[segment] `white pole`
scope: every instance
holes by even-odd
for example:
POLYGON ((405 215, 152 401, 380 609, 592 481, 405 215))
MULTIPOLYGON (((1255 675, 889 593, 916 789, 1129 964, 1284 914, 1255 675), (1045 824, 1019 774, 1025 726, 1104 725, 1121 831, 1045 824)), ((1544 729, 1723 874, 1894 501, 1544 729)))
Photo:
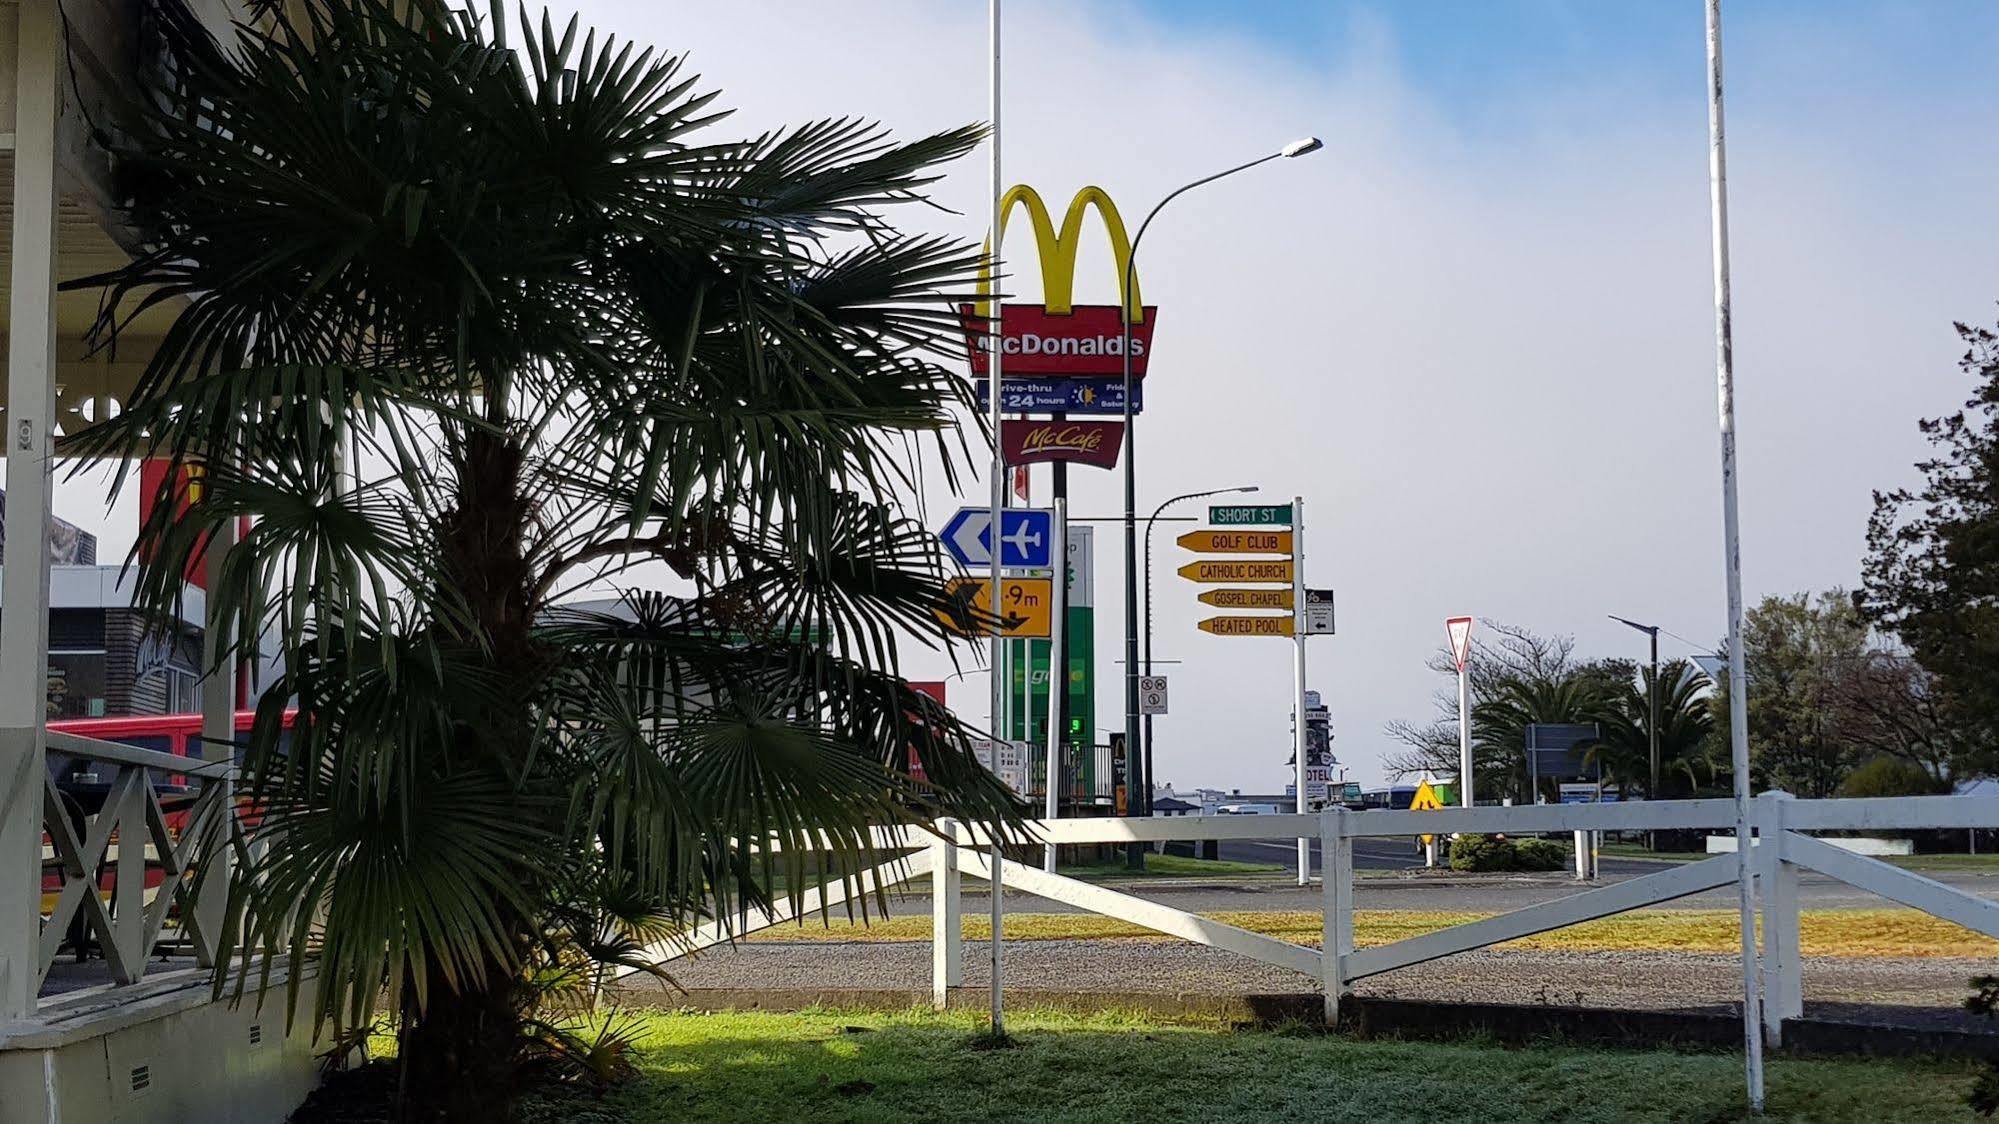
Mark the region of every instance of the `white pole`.
POLYGON ((1742 605, 1733 373, 1720 0, 1706 0, 1706 28, 1713 281, 1716 333, 1716 368, 1723 499, 1729 671, 1730 730, 1737 845, 1746 1083, 1751 1110, 1760 1113, 1765 1102, 1755 934, 1756 903, 1751 852, 1751 783, 1747 733, 1746 676, 1742 638, 1742 605))
MULTIPOLYGON (((1056 553, 1052 593, 1051 637, 1049 647, 1049 688, 1045 778, 1045 820, 1052 824, 1059 816, 1058 785, 1060 777, 1060 749, 1062 732, 1055 719, 1061 712, 1058 691, 1066 690, 1067 681, 1063 623, 1066 619, 1068 574, 1067 525, 1067 498, 1057 497, 1054 501, 1053 531, 1056 553)), ((1051 842, 1045 845, 1044 869, 1051 874, 1057 870, 1057 845, 1051 842)))
POLYGON ((42 815, 45 770, 46 668, 49 591, 48 542, 52 492, 53 431, 57 422, 54 301, 57 210, 56 172, 62 53, 55 4, 19 6, 12 192, 10 335, 7 341, 9 402, 0 447, 5 456, 5 540, 11 547, 0 566, 0 669, 0 824, 0 1022, 31 1015, 37 1008, 42 815))
MULTIPOLYGON (((989 0, 990 225, 992 300, 989 308, 988 367, 992 439, 990 551, 991 608, 996 618, 1003 609, 1001 561, 1002 510, 1006 501, 1005 461, 1001 440, 1002 416, 1001 368, 1002 352, 1000 259, 1003 185, 1001 158, 1001 0, 989 0)), ((989 892, 991 907, 991 1032, 996 1038, 1005 1036, 1002 1006, 1002 917, 1001 848, 996 838, 992 847, 992 865, 989 892)), ((1001 654, 1005 644, 995 627, 991 651, 995 748, 1010 732, 1004 724, 1004 704, 1010 685, 1004 678, 1001 654)))
POLYGON ((1468 643, 1465 655, 1458 668, 1458 686, 1460 758, 1459 789, 1461 806, 1468 808, 1475 806, 1473 787, 1473 763, 1470 734, 1468 678, 1469 648, 1468 643))
MULTIPOLYGON (((1295 811, 1301 814, 1306 811, 1306 766, 1307 744, 1305 698, 1307 689, 1304 574, 1305 568, 1303 497, 1294 497, 1292 508, 1293 550, 1293 582, 1292 623, 1295 652, 1294 729, 1294 761, 1295 811)), ((1298 886, 1309 885, 1310 839, 1302 836, 1297 840, 1298 886)))

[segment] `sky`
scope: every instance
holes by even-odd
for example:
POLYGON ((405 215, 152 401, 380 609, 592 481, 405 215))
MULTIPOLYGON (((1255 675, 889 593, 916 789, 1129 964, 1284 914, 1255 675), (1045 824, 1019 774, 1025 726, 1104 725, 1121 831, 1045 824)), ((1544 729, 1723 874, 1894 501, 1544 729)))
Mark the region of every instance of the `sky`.
MULTIPOLYGON (((1138 446, 1140 512, 1176 493, 1253 482, 1268 498, 1305 497, 1308 583, 1338 590, 1339 634, 1310 642, 1309 679, 1334 710, 1335 753, 1358 780, 1379 782, 1388 721, 1429 718, 1440 679, 1424 667, 1455 613, 1576 636, 1581 654, 1642 657, 1644 638, 1605 618, 1617 612, 1707 645, 1725 631, 1701 9, 1699 1, 1432 0, 1410 3, 1011 0, 1004 10, 1002 173, 1061 204, 1085 183, 1106 188, 1132 223, 1174 186, 1314 134, 1323 152, 1267 165, 1178 199, 1148 234, 1139 269, 1147 300, 1161 309, 1138 446)), ((1841 0, 1728 0, 1726 33, 1744 581, 1747 598, 1856 584, 1872 490, 1910 483, 1922 447, 1915 420, 1952 409, 1967 393, 1952 321, 1993 322, 1999 285, 1999 230, 1991 220, 1999 162, 1988 142, 1999 95, 1988 74, 1999 43, 1999 4, 1841 0)), ((987 118, 986 6, 973 0, 590 1, 585 22, 678 52, 737 110, 718 137, 841 114, 879 118, 904 138, 987 118)), ((1291 644, 1199 634, 1195 589, 1171 575, 1189 556, 1169 545, 1155 558, 1157 656, 1171 664, 1173 712, 1156 723, 1159 780, 1274 792, 1288 779, 1291 644)), ((1113 524, 1098 524, 1099 730, 1119 727, 1120 547, 1113 524)), ((958 214, 910 211, 907 221, 974 239, 983 235, 988 170, 983 152, 951 168, 935 197, 958 214)), ((1073 512, 1108 517, 1122 509, 1117 472, 1073 471, 1073 512)), ((1086 240, 1077 299, 1114 300, 1108 251, 1086 240)), ((987 716, 981 673, 952 684, 952 702, 976 721, 987 716)), ((935 482, 920 499, 933 525, 983 492, 955 498, 935 482)), ((904 670, 914 679, 951 671, 945 656, 912 649, 904 670)), ((72 488, 57 513, 102 525, 72 488)))

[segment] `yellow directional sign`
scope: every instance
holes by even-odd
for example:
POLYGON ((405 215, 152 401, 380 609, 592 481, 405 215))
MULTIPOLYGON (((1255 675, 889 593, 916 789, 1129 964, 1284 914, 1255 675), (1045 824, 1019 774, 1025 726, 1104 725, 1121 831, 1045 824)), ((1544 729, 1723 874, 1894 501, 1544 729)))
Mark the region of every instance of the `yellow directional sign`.
POLYGON ((1293 533, 1289 530, 1200 529, 1180 535, 1176 541, 1179 546, 1198 552, 1225 554, 1291 554, 1293 549, 1293 533))
POLYGON ((1293 561, 1286 559, 1264 561, 1200 560, 1181 566, 1177 571, 1179 575, 1192 581, 1211 584, 1242 582, 1253 583, 1280 583, 1289 584, 1293 582, 1293 561))
MULTIPOLYGON (((1441 810, 1444 806, 1435 790, 1427 780, 1420 782, 1410 804, 1410 810, 1441 810)), ((1426 847, 1433 841, 1433 836, 1426 834, 1421 837, 1423 843, 1426 847)))
MULTIPOLYGON (((1052 611, 1052 580, 1047 578, 1008 578, 1002 580, 1001 634, 1007 637, 1045 638, 1051 635, 1052 611)), ((980 626, 980 618, 989 614, 991 586, 988 578, 961 576, 950 579, 945 588, 949 606, 933 610, 935 616, 948 630, 967 636, 987 635, 986 630, 980 626)))
POLYGON ((1202 591, 1198 596, 1199 602, 1220 608, 1243 609, 1292 610, 1295 606, 1293 589, 1225 588, 1202 591))
POLYGON ((1289 637, 1293 635, 1293 617, 1289 615, 1276 616, 1223 616, 1207 618, 1198 622, 1198 627, 1203 631, 1222 636, 1266 636, 1289 637))

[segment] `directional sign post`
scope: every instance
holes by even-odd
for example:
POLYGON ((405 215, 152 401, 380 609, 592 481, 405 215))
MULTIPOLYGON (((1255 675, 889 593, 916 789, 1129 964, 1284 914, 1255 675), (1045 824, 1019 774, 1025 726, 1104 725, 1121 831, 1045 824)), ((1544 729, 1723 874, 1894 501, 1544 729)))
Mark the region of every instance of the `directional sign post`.
POLYGON ((1289 637, 1293 635, 1293 617, 1289 615, 1279 616, 1220 616, 1207 618, 1198 622, 1198 629, 1211 634, 1226 636, 1268 636, 1289 637))
MULTIPOLYGON (((1197 627, 1212 635, 1286 637, 1294 639, 1294 716, 1306 714, 1306 636, 1333 632, 1332 591, 1304 588, 1304 521, 1302 496, 1288 504, 1266 505, 1210 505, 1209 520, 1216 525, 1178 536, 1177 543, 1183 548, 1209 555, 1270 555, 1274 558, 1203 558, 1178 568, 1180 576, 1200 584, 1265 584, 1284 587, 1275 589, 1236 588, 1202 591, 1200 601, 1220 608, 1283 610, 1277 615, 1225 615, 1202 619, 1197 627)), ((1296 811, 1305 812, 1311 791, 1326 792, 1327 776, 1306 777, 1309 758, 1306 721, 1293 721, 1296 811)), ((1309 839, 1297 839, 1298 885, 1308 884, 1310 859, 1309 839)))
POLYGON ((1268 525, 1289 526, 1293 524, 1293 508, 1289 505, 1211 505, 1209 509, 1209 521, 1221 526, 1243 526, 1268 525))
POLYGON ((1275 589, 1248 588, 1242 589, 1226 588, 1201 591, 1197 598, 1201 603, 1219 608, 1236 609, 1282 610, 1289 611, 1294 608, 1293 593, 1289 588, 1275 589))
POLYGON ((1178 537, 1176 541, 1180 547, 1203 553, 1222 554, 1264 554, 1291 555, 1293 547, 1293 535, 1292 531, 1206 529, 1189 532, 1178 537))
POLYGON ((1293 584, 1294 564, 1291 559, 1242 561, 1224 560, 1201 560, 1183 565, 1177 571, 1180 576, 1199 583, 1210 584, 1240 582, 1293 584))
MULTIPOLYGON (((1007 508, 1001 510, 1000 565, 1008 569, 1046 569, 1053 567, 1055 552, 1054 517, 1051 509, 1007 508)), ((939 534, 948 552, 968 569, 992 566, 991 510, 987 508, 960 508, 939 534)))

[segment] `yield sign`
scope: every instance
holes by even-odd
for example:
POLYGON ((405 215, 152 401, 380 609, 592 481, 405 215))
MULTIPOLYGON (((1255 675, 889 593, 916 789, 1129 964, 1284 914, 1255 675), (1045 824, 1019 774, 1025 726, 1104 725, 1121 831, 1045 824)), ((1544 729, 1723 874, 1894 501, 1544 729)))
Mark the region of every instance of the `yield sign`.
MULTIPOLYGON (((1004 507, 1001 511, 1000 564, 1008 568, 1052 568, 1054 555, 1052 510, 1004 507)), ((992 562, 991 509, 960 508, 939 534, 947 550, 963 565, 970 568, 990 566, 992 562)))
POLYGON ((1452 653, 1458 671, 1463 671, 1468 664, 1469 648, 1469 641, 1474 619, 1469 616, 1447 618, 1446 625, 1452 653))

